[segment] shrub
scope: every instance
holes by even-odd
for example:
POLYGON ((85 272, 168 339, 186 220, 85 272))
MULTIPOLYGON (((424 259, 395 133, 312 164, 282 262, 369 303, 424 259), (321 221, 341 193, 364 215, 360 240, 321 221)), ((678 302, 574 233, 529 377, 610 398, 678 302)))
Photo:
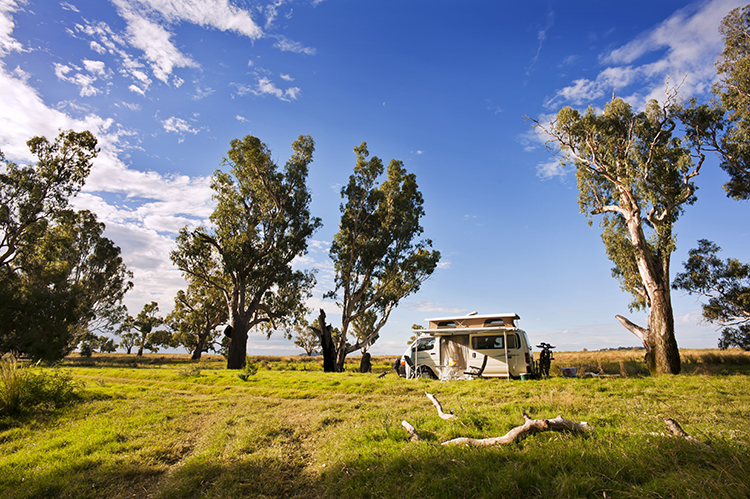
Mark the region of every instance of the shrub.
POLYGON ((248 377, 255 375, 258 371, 260 367, 258 363, 251 361, 251 359, 248 355, 246 358, 246 363, 244 369, 237 375, 241 380, 246 381, 250 378, 248 377))
POLYGON ((20 365, 14 355, 8 354, 0 358, 0 414, 8 415, 27 410, 31 410, 39 407, 50 408, 60 407, 75 398, 78 384, 72 380, 71 376, 57 370, 51 370, 36 372, 31 367, 20 365))

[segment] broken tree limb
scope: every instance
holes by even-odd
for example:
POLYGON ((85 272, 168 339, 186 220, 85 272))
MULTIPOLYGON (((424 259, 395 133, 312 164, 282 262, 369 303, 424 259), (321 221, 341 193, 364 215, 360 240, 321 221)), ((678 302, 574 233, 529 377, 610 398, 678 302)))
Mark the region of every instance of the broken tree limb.
POLYGON ((410 441, 417 441, 421 440, 421 439, 416 430, 411 424, 404 420, 403 419, 402 424, 402 425, 410 435, 410 441))
POLYGON ((686 433, 677 421, 671 418, 667 418, 664 420, 667 427, 672 434, 676 436, 681 437, 693 443, 698 444, 707 448, 712 451, 711 447, 686 433))
POLYGON ((479 446, 501 445, 511 443, 524 438, 529 435, 546 431, 568 431, 576 433, 585 433, 594 429, 586 422, 577 423, 564 419, 560 415, 556 418, 552 419, 534 420, 529 415, 524 412, 523 415, 525 423, 512 429, 505 436, 480 439, 462 437, 443 442, 442 445, 452 445, 463 444, 479 446))
POLYGON ((436 408, 439 416, 442 420, 453 420, 457 418, 452 412, 447 414, 444 412, 441 404, 434 395, 427 392, 424 393, 436 408))

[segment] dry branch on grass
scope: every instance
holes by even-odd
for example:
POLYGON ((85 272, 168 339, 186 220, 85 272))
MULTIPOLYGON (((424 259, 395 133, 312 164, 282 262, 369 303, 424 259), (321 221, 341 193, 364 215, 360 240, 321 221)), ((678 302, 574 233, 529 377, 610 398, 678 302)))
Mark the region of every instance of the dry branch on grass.
POLYGON ((713 452, 713 449, 707 444, 691 436, 685 432, 679 423, 675 420, 671 418, 666 418, 664 421, 667 428, 674 436, 681 437, 688 441, 693 443, 704 447, 713 452))
POLYGON ((417 441, 421 440, 421 439, 416 430, 411 424, 404 420, 403 422, 402 420, 402 425, 410 435, 410 441, 417 441))
POLYGON ((569 431, 575 433, 585 433, 594 429, 586 422, 577 423, 564 419, 560 415, 556 418, 552 419, 534 420, 524 411, 523 415, 525 423, 512 429, 504 436, 481 439, 477 439, 465 437, 456 438, 442 443, 442 445, 448 445, 465 444, 479 446, 487 446, 501 444, 508 444, 524 438, 528 435, 548 431, 569 431))
POLYGON ((427 397, 433 404, 436 408, 440 418, 446 420, 453 420, 457 418, 452 412, 447 414, 444 412, 441 404, 434 395, 427 392, 424 393, 427 397))

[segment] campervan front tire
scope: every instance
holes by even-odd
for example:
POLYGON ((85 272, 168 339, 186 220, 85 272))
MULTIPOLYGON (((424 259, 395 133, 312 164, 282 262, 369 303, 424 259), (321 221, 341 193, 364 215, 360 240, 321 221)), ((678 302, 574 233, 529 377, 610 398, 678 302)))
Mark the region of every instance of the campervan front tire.
POLYGON ((426 379, 437 379, 433 372, 429 367, 425 366, 420 366, 418 369, 417 373, 419 378, 426 379))

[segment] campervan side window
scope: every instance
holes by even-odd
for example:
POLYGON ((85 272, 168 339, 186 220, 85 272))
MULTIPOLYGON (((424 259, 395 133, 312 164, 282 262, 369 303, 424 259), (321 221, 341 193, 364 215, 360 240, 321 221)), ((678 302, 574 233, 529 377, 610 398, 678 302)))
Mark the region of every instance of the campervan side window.
POLYGON ((457 327, 454 321, 442 321, 437 324, 438 329, 439 328, 443 328, 444 327, 449 328, 447 327, 453 328, 457 327))
POLYGON ((489 319, 485 320, 484 325, 485 327, 492 326, 501 326, 505 325, 503 319, 495 318, 493 319, 489 319))
POLYGON ((417 351, 425 351, 432 350, 434 347, 435 342, 435 338, 426 338, 419 341, 417 347, 417 351))
MULTIPOLYGON (((476 336, 472 338, 472 349, 479 350, 504 349, 504 335, 498 335, 496 336, 476 336)), ((508 349, 514 349, 519 348, 520 343, 517 334, 512 334, 507 336, 508 344, 508 349)))

